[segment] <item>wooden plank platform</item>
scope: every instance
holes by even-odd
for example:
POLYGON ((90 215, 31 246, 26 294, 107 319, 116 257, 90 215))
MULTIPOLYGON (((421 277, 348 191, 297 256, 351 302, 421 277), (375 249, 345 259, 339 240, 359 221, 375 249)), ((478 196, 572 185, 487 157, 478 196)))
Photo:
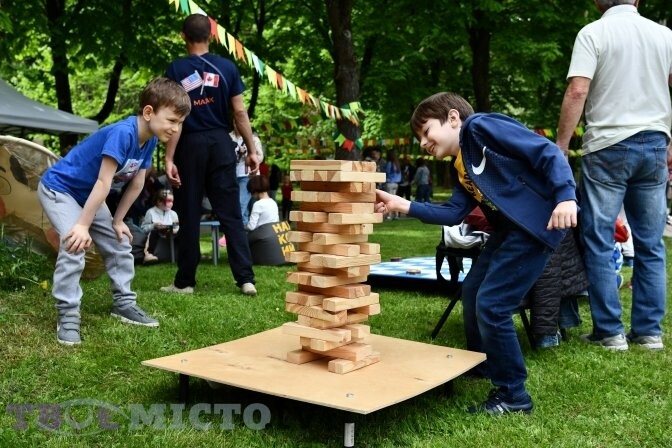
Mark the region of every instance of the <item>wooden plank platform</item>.
POLYGON ((328 363, 333 358, 323 357, 301 365, 285 361, 288 352, 302 348, 296 336, 284 334, 279 326, 274 329, 232 341, 195 350, 171 355, 141 362, 146 366, 257 392, 360 414, 368 414, 414 397, 454 379, 485 360, 485 354, 377 335, 365 336, 365 343, 373 346, 380 357, 380 361, 344 375, 336 375, 328 371, 328 363))

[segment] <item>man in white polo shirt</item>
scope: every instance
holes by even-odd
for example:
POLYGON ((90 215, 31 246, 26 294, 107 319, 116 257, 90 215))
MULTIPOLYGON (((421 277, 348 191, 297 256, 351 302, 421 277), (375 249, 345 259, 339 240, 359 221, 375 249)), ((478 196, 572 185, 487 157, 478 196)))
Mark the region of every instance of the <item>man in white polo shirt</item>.
POLYGON ((663 349, 661 322, 665 313, 666 290, 665 248, 662 238, 666 217, 665 194, 667 175, 667 155, 672 117, 669 86, 672 82, 672 30, 640 16, 637 10, 638 0, 595 0, 596 5, 603 14, 600 19, 584 27, 577 35, 567 78, 569 82, 563 101, 558 127, 557 145, 564 151, 568 150, 569 141, 585 107, 586 131, 583 138, 580 223, 582 228, 593 328, 592 334, 582 337, 589 342, 614 350, 628 350, 628 342, 652 349, 663 349), (614 243, 614 225, 622 203, 632 231, 635 249, 631 327, 626 337, 621 317, 621 309, 614 270, 611 261, 614 243))

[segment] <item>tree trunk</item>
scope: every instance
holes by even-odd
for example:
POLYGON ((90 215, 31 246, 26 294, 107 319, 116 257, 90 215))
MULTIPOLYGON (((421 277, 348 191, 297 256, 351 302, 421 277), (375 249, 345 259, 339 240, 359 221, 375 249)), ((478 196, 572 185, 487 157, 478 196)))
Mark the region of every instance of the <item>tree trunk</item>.
MULTIPOLYGON (((333 40, 334 77, 336 88, 337 102, 335 106, 340 107, 359 99, 359 71, 354 50, 351 21, 353 0, 325 0, 326 9, 333 40)), ((342 119, 337 122, 338 131, 348 139, 354 142, 358 140, 361 135, 361 129, 346 119, 342 119)), ((353 145, 350 150, 340 147, 336 148, 336 158, 343 160, 360 160, 361 150, 353 145)))
MULTIPOLYGON (((46 15, 51 32, 49 45, 51 50, 53 65, 51 71, 55 81, 58 109, 72 114, 72 106, 71 93, 69 81, 69 68, 67 54, 67 30, 64 24, 65 8, 65 0, 46 0, 45 5, 46 15)), ((59 136, 61 153, 64 155, 70 147, 74 145, 77 140, 77 136, 73 134, 68 134, 59 136)))
POLYGON ((487 21, 484 21, 484 15, 482 11, 475 11, 474 16, 474 24, 468 27, 470 46, 472 53, 471 75, 475 98, 475 110, 478 112, 489 112, 491 108, 490 97, 489 73, 490 51, 491 33, 487 25, 487 21))

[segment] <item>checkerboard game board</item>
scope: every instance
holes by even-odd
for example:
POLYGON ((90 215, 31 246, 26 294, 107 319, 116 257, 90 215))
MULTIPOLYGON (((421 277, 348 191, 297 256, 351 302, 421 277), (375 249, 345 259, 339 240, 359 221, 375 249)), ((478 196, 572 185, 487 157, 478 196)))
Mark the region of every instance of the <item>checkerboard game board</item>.
MULTIPOLYGON (((370 265, 369 279, 374 276, 376 280, 380 277, 391 277, 398 280, 404 279, 436 281, 435 257, 415 257, 403 259, 400 261, 393 261, 370 265), (409 273, 409 271, 419 270, 419 273, 409 273)), ((463 281, 471 266, 472 259, 468 258, 463 258, 463 264, 464 272, 460 272, 458 279, 459 283, 463 281)), ((441 273, 446 280, 450 281, 450 274, 447 260, 443 262, 441 273)))

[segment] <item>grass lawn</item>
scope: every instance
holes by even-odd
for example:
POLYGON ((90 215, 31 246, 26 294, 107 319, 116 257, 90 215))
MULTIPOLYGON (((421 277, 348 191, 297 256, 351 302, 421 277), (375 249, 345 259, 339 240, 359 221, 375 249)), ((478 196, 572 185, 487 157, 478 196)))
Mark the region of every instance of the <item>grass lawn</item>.
MULTIPOLYGON (((341 447, 343 442, 342 415, 336 411, 225 387, 214 389, 204 382, 192 380, 191 403, 240 404, 244 410, 249 404, 262 403, 271 408, 271 423, 259 431, 246 426, 241 415, 234 416, 232 429, 221 429, 222 416, 201 416, 201 421, 213 423, 209 430, 198 429, 189 423, 187 406, 183 427, 171 427, 170 404, 178 401, 177 375, 140 365, 143 360, 209 346, 277 327, 295 316, 284 311, 284 292, 295 288, 283 280, 288 267, 255 267, 259 295, 251 299, 240 294, 234 285, 224 252, 218 267, 205 260, 199 268, 197 292, 191 296, 174 296, 158 292, 158 287, 172 283, 174 265, 138 266, 134 285, 141 306, 162 323, 158 330, 128 326, 110 317, 111 300, 106 276, 83 283, 82 346, 74 348, 62 346, 55 341, 56 314, 50 292, 37 286, 0 295, 0 447, 213 447, 341 447), (126 414, 139 407, 148 410, 153 403, 167 406, 165 428, 129 426, 129 419, 109 414, 116 408, 126 414), (17 405, 42 405, 41 422, 35 407, 19 419, 17 405), (73 399, 67 413, 52 412, 55 404, 65 406, 73 399)), ((464 411, 466 406, 484 399, 491 386, 486 380, 457 378, 451 395, 441 388, 377 412, 356 418, 356 445, 363 447, 667 447, 672 446, 672 358, 671 317, 665 319, 664 352, 651 352, 636 346, 621 354, 582 343, 577 336, 591 330, 588 304, 582 303, 583 326, 556 350, 531 351, 519 318, 514 316, 529 371, 528 388, 535 401, 534 414, 499 417, 471 416, 464 411)), ((381 295, 382 313, 368 321, 374 334, 463 348, 461 309, 455 309, 435 342, 430 340, 431 331, 447 305, 447 298, 437 293, 374 288, 381 295)), ((383 261, 392 257, 432 256, 441 233, 438 226, 423 225, 412 218, 378 224, 369 241, 381 243, 383 261)), ((630 289, 621 290, 624 307, 624 322, 629 322, 630 289)), ((668 260, 672 260, 672 241, 667 238, 668 260)), ((632 268, 624 268, 627 283, 632 268)), ((202 247, 210 249, 206 235, 202 247)))

